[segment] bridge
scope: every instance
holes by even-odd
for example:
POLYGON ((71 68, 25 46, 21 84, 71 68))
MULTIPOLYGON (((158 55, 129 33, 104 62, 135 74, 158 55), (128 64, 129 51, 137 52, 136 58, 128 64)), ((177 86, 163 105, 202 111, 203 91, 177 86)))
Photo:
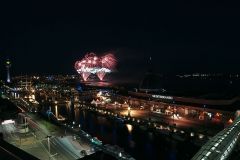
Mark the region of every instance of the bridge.
POLYGON ((207 142, 206 144, 201 147, 201 148, 195 155, 192 159, 193 160, 224 160, 228 158, 230 154, 233 150, 239 140, 240 134, 240 117, 239 115, 240 111, 237 111, 236 114, 236 118, 230 126, 221 131, 207 142))

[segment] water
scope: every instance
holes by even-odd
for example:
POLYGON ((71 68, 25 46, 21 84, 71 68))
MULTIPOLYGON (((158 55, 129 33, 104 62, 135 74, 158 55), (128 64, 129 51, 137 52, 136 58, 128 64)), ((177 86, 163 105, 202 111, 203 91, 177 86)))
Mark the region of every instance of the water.
MULTIPOLYGON (((73 114, 67 107, 63 105, 58 107, 59 111, 59 114, 67 118, 72 121, 75 120, 76 124, 80 123, 81 129, 87 132, 93 136, 101 140, 105 144, 117 145, 124 149, 128 153, 136 159, 140 159, 161 160, 186 160, 190 159, 200 148, 192 143, 190 139, 182 141, 178 141, 174 139, 170 136, 154 131, 150 131, 145 128, 128 124, 126 124, 119 120, 113 118, 105 117, 104 116, 91 111, 85 110, 81 110, 75 109, 75 112, 73 114)), ((52 112, 54 112, 55 107, 52 105, 52 112)), ((49 107, 44 108, 48 109, 49 107)))
POLYGON ((93 136, 101 140, 104 144, 108 144, 117 145, 124 149, 128 153, 132 156, 137 159, 143 159, 160 160, 158 159, 169 160, 181 159, 185 160, 189 159, 198 151, 199 147, 193 145, 190 141, 178 142, 169 136, 158 133, 154 133, 153 131, 148 131, 140 128, 140 127, 129 124, 125 124, 122 122, 115 119, 106 118, 101 115, 88 111, 76 111, 75 116, 76 122, 79 122, 81 124, 81 128, 89 133, 93 136))

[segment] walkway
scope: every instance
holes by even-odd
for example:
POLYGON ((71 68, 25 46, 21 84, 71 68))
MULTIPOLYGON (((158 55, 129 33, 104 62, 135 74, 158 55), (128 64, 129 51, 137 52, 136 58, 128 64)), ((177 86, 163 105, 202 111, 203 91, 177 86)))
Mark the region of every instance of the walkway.
POLYGON ((192 159, 193 160, 222 160, 227 159, 227 158, 233 150, 239 139, 240 135, 240 117, 239 115, 231 125, 220 132, 215 136, 212 138, 203 146, 202 147, 192 159))

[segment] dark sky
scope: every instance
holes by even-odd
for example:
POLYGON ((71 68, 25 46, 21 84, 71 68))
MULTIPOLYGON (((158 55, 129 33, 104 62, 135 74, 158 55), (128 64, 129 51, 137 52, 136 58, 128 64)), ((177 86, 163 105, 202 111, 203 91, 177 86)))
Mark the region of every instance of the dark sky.
POLYGON ((237 4, 226 3, 223 1, 215 0, 217 1, 193 1, 162 1, 156 3, 133 1, 110 2, 104 1, 84 3, 55 2, 41 3, 41 1, 33 1, 29 4, 22 1, 11 1, 6 4, 0 3, 0 49, 1 73, 4 69, 3 62, 8 56, 13 63, 12 68, 13 75, 24 74, 32 74, 36 73, 45 74, 68 73, 75 73, 73 66, 75 60, 82 58, 85 53, 93 51, 99 54, 108 51, 114 52, 118 59, 118 64, 117 69, 119 74, 131 76, 139 75, 146 71, 147 60, 151 55, 156 72, 162 73, 179 73, 202 72, 239 72, 240 68, 240 49, 239 45, 240 29, 240 11, 237 4))

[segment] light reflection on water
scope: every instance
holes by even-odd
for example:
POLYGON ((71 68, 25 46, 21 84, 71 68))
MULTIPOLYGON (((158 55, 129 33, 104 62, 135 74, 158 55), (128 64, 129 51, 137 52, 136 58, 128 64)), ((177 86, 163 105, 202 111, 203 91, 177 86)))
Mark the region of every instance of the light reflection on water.
POLYGON ((129 134, 131 134, 133 129, 133 126, 130 124, 126 124, 126 126, 128 130, 129 134))
POLYGON ((81 118, 81 114, 85 114, 85 116, 80 123, 84 123, 80 125, 85 127, 81 129, 84 129, 92 135, 97 137, 104 142, 107 143, 114 145, 117 145, 121 147, 131 155, 137 159, 139 159, 139 153, 143 153, 143 157, 147 157, 152 159, 156 159, 151 155, 157 153, 153 153, 153 144, 151 140, 148 140, 148 137, 138 132, 134 131, 135 127, 133 125, 129 124, 125 124, 119 121, 111 120, 105 117, 93 114, 94 113, 85 112, 81 111, 80 116, 80 120, 81 118), (142 140, 139 140, 138 136, 142 137, 146 137, 144 138, 139 138, 142 140))
POLYGON ((112 86, 113 84, 109 82, 85 82, 86 85, 93 86, 98 86, 103 87, 112 86))
MULTIPOLYGON (((126 124, 120 120, 107 118, 89 111, 76 109, 74 114, 76 123, 80 123, 82 129, 87 132, 93 136, 98 138, 103 141, 104 144, 108 144, 117 145, 121 147, 132 156, 137 159, 149 159, 153 160, 158 159, 176 159, 177 155, 176 148, 178 145, 174 147, 172 145, 173 140, 165 135, 163 136, 151 131, 141 129, 141 127, 132 125, 130 124, 126 124)), ((190 144, 186 144, 186 147, 178 147, 178 153, 181 153, 180 158, 184 157, 183 154, 187 154, 191 156, 195 152, 190 149, 195 148, 190 144), (188 153, 191 152, 191 154, 188 153)), ((72 113, 62 107, 59 107, 59 114, 67 116, 72 113)), ((178 146, 185 145, 185 142, 181 142, 182 143, 178 146)), ((188 157, 185 156, 185 160, 186 159, 190 159, 188 157)))

